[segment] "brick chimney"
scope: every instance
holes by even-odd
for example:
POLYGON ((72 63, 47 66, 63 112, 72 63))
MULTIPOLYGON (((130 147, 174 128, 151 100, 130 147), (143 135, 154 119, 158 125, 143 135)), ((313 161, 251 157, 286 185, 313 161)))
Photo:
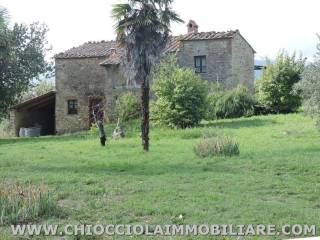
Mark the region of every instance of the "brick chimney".
POLYGON ((193 33, 198 33, 198 30, 199 26, 197 24, 194 20, 190 20, 187 26, 188 28, 188 34, 193 33))

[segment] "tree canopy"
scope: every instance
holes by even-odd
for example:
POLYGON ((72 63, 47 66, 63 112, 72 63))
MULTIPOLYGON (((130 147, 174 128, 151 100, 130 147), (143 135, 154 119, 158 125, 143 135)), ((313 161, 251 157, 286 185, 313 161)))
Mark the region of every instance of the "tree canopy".
POLYGON ((263 71, 262 78, 258 81, 257 86, 257 94, 259 102, 265 107, 268 112, 275 113, 288 113, 297 111, 301 104, 301 96, 297 93, 293 92, 293 86, 301 80, 301 75, 304 70, 305 62, 307 60, 302 57, 303 56, 297 57, 295 53, 291 56, 287 53, 285 51, 281 51, 278 55, 274 63, 269 60, 268 61, 266 69, 263 71))
POLYGON ((33 80, 38 79, 40 75, 47 74, 52 71, 52 64, 46 60, 46 55, 50 49, 48 46, 47 37, 48 28, 45 24, 34 23, 29 25, 23 24, 15 24, 10 28, 8 21, 9 20, 7 11, 3 8, 0 7, 0 118, 4 116, 8 113, 8 108, 13 104, 17 102, 22 95, 30 86, 33 80))
MULTIPOLYGON (((302 97, 303 101, 303 109, 305 113, 316 119, 318 129, 320 130, 320 42, 317 46, 318 51, 315 56, 314 62, 308 64, 305 70, 302 75, 302 80, 295 85, 295 91, 300 93, 302 97)), ((320 41, 320 36, 318 36, 319 40, 320 41)))

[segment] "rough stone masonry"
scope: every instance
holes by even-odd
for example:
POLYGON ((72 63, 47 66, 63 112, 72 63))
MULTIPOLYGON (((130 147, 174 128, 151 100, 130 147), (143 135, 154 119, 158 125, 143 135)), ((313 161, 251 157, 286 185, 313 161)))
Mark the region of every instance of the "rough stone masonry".
MULTIPOLYGON (((114 108, 117 98, 123 93, 127 91, 132 91, 139 92, 139 84, 131 81, 129 77, 124 73, 121 59, 123 52, 116 41, 103 41, 99 42, 88 42, 68 50, 55 56, 56 88, 55 110, 54 119, 54 125, 55 132, 59 134, 88 129, 92 123, 91 114, 91 110, 93 105, 98 103, 104 106, 105 119, 109 120, 113 120, 114 116, 114 108)), ((172 36, 164 51, 167 54, 176 54, 180 65, 186 67, 193 69, 205 80, 221 84, 226 89, 231 89, 240 84, 244 85, 253 91, 254 85, 254 57, 255 51, 238 30, 234 31, 220 32, 198 32, 199 27, 196 22, 191 20, 187 26, 187 34, 178 36, 172 36)), ((13 116, 18 115, 13 112, 13 116)), ((20 126, 15 126, 16 130, 20 126)))

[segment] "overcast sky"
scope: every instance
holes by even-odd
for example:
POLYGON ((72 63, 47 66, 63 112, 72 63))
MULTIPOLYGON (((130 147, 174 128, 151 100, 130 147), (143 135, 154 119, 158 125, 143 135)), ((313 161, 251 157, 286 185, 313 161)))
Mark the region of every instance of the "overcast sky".
MULTIPOLYGON (((267 57, 274 58, 279 50, 284 48, 291 52, 295 50, 300 51, 306 56, 310 58, 314 55, 318 41, 316 33, 320 33, 320 0, 205 0, 176 0, 173 7, 187 23, 190 18, 197 22, 201 31, 222 31, 239 29, 241 33, 257 51, 256 59, 267 57)), ((113 4, 121 2, 120 0, 0 0, 0 5, 6 7, 10 12, 12 22, 21 22, 30 23, 36 21, 45 22, 50 27, 49 41, 53 48, 53 53, 57 53, 79 45, 87 41, 112 40, 116 37, 113 28, 114 23, 110 16, 111 9, 113 4)), ((175 35, 187 33, 186 24, 173 24, 172 31, 175 35)))

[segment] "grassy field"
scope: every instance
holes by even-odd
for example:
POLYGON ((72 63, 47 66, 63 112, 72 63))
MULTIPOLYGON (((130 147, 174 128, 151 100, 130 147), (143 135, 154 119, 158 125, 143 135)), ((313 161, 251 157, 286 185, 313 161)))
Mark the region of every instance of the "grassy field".
MULTIPOLYGON (((67 214, 65 218, 59 219, 52 217, 38 220, 43 223, 105 223, 132 224, 136 223, 149 224, 274 224, 319 224, 320 208, 320 135, 315 129, 311 119, 299 115, 279 115, 219 121, 207 124, 195 129, 185 130, 151 129, 151 151, 147 154, 142 152, 140 143, 138 126, 127 128, 127 138, 117 141, 109 141, 106 148, 100 147, 97 139, 85 133, 68 136, 31 139, 0 139, 0 181, 15 181, 21 183, 43 184, 48 187, 57 201, 67 214), (207 131, 230 136, 240 144, 240 156, 228 158, 215 158, 201 159, 194 154, 193 147, 207 131)), ((111 135, 111 127, 106 131, 111 135)))

